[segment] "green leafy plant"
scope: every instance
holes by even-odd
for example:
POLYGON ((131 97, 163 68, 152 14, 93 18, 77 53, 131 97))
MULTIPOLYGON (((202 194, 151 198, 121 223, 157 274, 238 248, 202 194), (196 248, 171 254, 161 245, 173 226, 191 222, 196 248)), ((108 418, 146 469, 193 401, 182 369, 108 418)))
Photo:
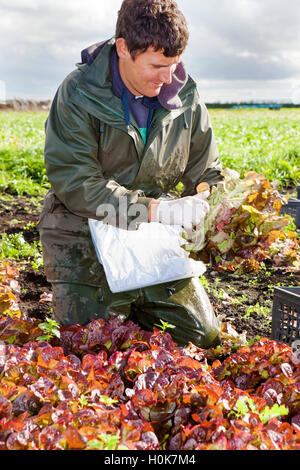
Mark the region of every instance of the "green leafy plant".
POLYGON ((165 330, 169 328, 173 329, 177 327, 176 326, 164 321, 162 319, 160 320, 161 324, 155 324, 155 326, 156 326, 160 329, 161 329, 162 333, 163 332, 167 331, 165 330))
POLYGON ((254 344, 255 342, 260 340, 260 336, 258 335, 256 335, 256 336, 250 339, 247 344, 249 345, 247 346, 250 346, 254 344))
POLYGON ((203 274, 199 276, 199 279, 202 285, 206 290, 209 294, 211 291, 210 287, 209 282, 205 276, 205 274, 204 276, 203 274))
POLYGON ((24 237, 22 233, 18 233, 12 234, 2 233, 0 241, 0 255, 1 259, 19 260, 27 258, 33 258, 41 256, 41 247, 40 243, 35 242, 31 244, 25 241, 24 237))
POLYGON ((242 418, 250 411, 258 414, 260 419, 264 425, 272 418, 275 418, 281 416, 288 415, 289 411, 287 407, 283 405, 274 404, 271 408, 267 406, 261 411, 259 412, 252 398, 246 396, 242 396, 236 401, 235 405, 228 415, 228 418, 233 417, 238 418, 242 418))
POLYGON ((43 257, 41 256, 37 257, 36 257, 30 264, 33 270, 37 272, 38 272, 43 265, 43 257))
POLYGON ((281 416, 288 415, 289 411, 287 407, 283 405, 274 404, 271 408, 268 406, 264 407, 266 408, 260 412, 260 418, 263 424, 265 424, 272 418, 281 416))
POLYGON ((236 305, 240 305, 248 301, 247 295, 246 297, 243 293, 242 295, 232 299, 233 303, 236 305))
POLYGON ((242 318, 249 318, 252 313, 256 313, 259 315, 264 316, 268 316, 270 313, 270 307, 260 305, 258 302, 256 304, 249 307, 247 309, 245 313, 242 318))
POLYGON ((85 395, 83 394, 82 393, 77 401, 76 400, 67 402, 72 405, 78 405, 80 409, 82 409, 86 406, 92 406, 88 401, 85 395))
MULTIPOLYGON (((93 404, 88 401, 87 397, 83 394, 81 394, 78 400, 71 401, 67 402, 71 405, 78 405, 81 410, 85 407, 93 407, 93 404)), ((97 398, 99 402, 104 404, 107 406, 118 403, 118 400, 109 397, 105 395, 101 395, 97 398)))
POLYGON ((60 326, 56 321, 52 319, 47 317, 45 322, 38 324, 38 326, 45 334, 38 337, 37 336, 37 340, 48 341, 55 336, 55 337, 60 338, 60 329, 59 331, 60 326))
POLYGON ((99 402, 103 403, 108 406, 110 406, 114 404, 118 403, 118 400, 108 397, 104 395, 100 395, 98 401, 99 399, 99 402))
POLYGON ((213 295, 220 300, 224 300, 228 298, 229 297, 228 295, 223 288, 218 288, 220 289, 213 289, 213 295))
POLYGON ((120 440, 118 435, 108 434, 103 433, 98 435, 97 439, 93 439, 88 442, 88 444, 91 449, 100 450, 128 450, 128 447, 127 447, 123 445, 119 445, 120 440))
POLYGON ((235 405, 228 415, 228 418, 232 417, 240 418, 246 415, 249 411, 253 411, 253 413, 256 409, 254 401, 250 398, 246 396, 243 396, 236 401, 235 405))

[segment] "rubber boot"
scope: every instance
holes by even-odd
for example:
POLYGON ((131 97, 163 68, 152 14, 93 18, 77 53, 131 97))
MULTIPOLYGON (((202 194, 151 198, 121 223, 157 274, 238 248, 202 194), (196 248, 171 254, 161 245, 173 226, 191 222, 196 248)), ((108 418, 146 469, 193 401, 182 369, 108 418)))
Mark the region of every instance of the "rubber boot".
MULTIPOLYGON (((201 348, 205 348, 214 347, 220 344, 220 326, 206 292, 198 278, 192 278, 178 283, 174 290, 168 298, 163 299, 161 291, 164 285, 144 289, 144 298, 134 303, 133 308, 134 314, 138 322, 143 328, 151 330, 153 329, 154 324, 160 324, 160 319, 175 326, 175 329, 171 328, 167 330, 170 334, 175 342, 180 346, 186 345, 190 342, 201 348)), ((168 286, 169 294, 172 287, 168 286)))

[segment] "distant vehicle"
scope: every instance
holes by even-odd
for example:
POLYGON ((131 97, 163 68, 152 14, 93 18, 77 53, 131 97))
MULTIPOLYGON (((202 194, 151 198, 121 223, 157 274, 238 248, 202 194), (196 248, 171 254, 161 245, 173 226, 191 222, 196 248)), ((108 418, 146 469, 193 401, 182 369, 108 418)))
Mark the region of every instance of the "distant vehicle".
POLYGON ((248 104, 238 105, 234 105, 229 109, 238 109, 255 108, 267 108, 273 110, 279 110, 284 106, 281 104, 277 104, 271 103, 273 104, 248 104))

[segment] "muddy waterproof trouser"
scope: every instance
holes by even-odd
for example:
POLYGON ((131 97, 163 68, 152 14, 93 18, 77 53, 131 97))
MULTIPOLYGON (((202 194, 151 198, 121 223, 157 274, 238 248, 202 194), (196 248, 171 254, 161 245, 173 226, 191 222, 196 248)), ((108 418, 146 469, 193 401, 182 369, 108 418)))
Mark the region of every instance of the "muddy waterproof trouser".
MULTIPOLYGON (((115 294, 110 291, 103 269, 102 265, 98 262, 89 230, 87 219, 75 215, 69 212, 50 191, 46 197, 39 224, 40 237, 42 243, 45 273, 53 288, 53 316, 62 325, 79 324, 83 325, 96 318, 102 318, 107 319, 113 315, 120 314, 124 320, 132 319, 136 321, 142 328, 152 330, 153 326, 163 320, 177 327, 168 331, 179 346, 186 345, 190 341, 198 347, 205 348, 219 344, 220 340, 220 327, 206 292, 198 278, 193 278, 115 294)), ((115 256, 121 256, 120 252, 115 256)))

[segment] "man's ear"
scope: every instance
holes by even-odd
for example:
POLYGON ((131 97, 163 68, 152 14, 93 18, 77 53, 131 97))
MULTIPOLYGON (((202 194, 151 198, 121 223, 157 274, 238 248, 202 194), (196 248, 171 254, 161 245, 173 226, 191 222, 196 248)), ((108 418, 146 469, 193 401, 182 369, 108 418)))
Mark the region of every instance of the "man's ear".
POLYGON ((129 57, 127 56, 130 56, 129 50, 128 50, 126 42, 124 38, 118 38, 116 41, 116 47, 117 53, 120 59, 125 59, 129 57))

